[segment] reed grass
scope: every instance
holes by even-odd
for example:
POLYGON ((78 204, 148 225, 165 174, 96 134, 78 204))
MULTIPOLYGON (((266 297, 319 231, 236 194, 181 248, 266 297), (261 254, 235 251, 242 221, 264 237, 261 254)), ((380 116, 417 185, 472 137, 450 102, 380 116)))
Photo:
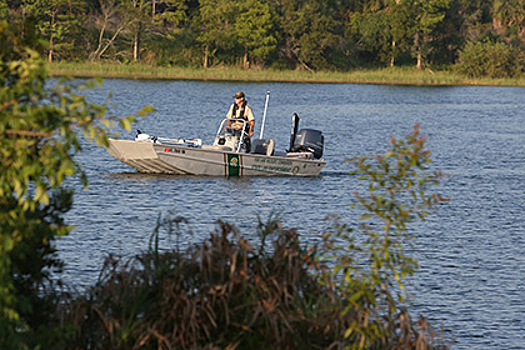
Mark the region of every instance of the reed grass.
POLYGON ((339 72, 327 71, 311 72, 300 70, 254 69, 246 70, 235 67, 194 68, 184 67, 158 67, 145 64, 136 64, 69 62, 56 62, 46 64, 51 76, 67 76, 81 78, 91 78, 95 77, 110 78, 143 79, 188 80, 218 81, 286 82, 317 83, 353 83, 376 84, 415 85, 467 85, 490 86, 525 86, 525 76, 506 79, 494 79, 488 78, 470 79, 449 71, 418 70, 411 67, 401 67, 377 69, 361 69, 348 72, 339 72))
MULTIPOLYGON (((247 242, 236 227, 219 221, 217 230, 202 242, 186 249, 159 250, 159 232, 173 233, 169 227, 177 227, 178 235, 185 235, 180 225, 183 219, 167 217, 158 220, 148 251, 129 260, 109 257, 102 272, 100 281, 83 296, 64 305, 63 316, 67 323, 75 325, 77 332, 66 348, 71 349, 303 349, 338 349, 357 348, 361 338, 345 337, 345 329, 362 320, 359 308, 345 306, 350 302, 337 294, 335 279, 321 284, 319 272, 328 268, 318 261, 318 248, 304 246, 296 229, 284 230, 279 222, 271 218, 265 223, 260 222, 256 242, 247 242)), ((436 338, 429 324, 422 317, 417 323, 412 321, 405 308, 388 318, 377 315, 368 321, 376 331, 370 348, 399 349, 449 349, 436 338)))

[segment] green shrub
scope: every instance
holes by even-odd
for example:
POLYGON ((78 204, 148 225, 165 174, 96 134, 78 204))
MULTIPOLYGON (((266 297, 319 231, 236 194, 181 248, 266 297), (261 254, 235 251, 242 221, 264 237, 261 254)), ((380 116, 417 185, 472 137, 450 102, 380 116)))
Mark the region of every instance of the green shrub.
POLYGON ((478 78, 486 76, 493 78, 506 78, 513 77, 520 73, 522 66, 520 61, 519 50, 502 42, 482 41, 484 42, 469 42, 460 53, 459 61, 456 65, 456 69, 459 73, 472 78, 478 78))
POLYGON ((93 82, 79 87, 61 80, 55 87, 49 87, 46 83, 48 76, 41 58, 33 49, 38 39, 30 22, 8 23, 0 20, 0 236, 0 349, 62 348, 66 332, 61 327, 55 315, 58 288, 50 276, 62 266, 54 246, 55 239, 69 233, 72 228, 64 222, 63 214, 71 208, 72 192, 64 186, 65 179, 77 175, 87 184, 86 178, 74 157, 80 149, 80 134, 100 144, 106 143, 106 132, 113 123, 120 121, 123 127, 129 127, 134 117, 119 119, 104 116, 107 107, 89 104, 77 89, 93 86, 93 82))
POLYGON ((324 268, 316 261, 316 250, 307 250, 300 245, 297 230, 283 230, 275 220, 259 227, 259 245, 253 245, 246 241, 235 227, 219 221, 218 229, 200 244, 192 246, 185 250, 176 249, 161 253, 157 244, 159 229, 178 220, 168 218, 159 220, 149 251, 130 260, 107 259, 100 283, 72 304, 74 323, 79 325, 79 334, 72 348, 111 349, 128 349, 141 347, 154 349, 220 348, 295 348, 326 347, 337 339, 342 339, 344 322, 338 324, 332 320, 343 320, 336 295, 319 283, 317 276, 308 271, 324 268))
POLYGON ((349 160, 358 168, 352 173, 367 184, 365 193, 354 193, 355 201, 351 206, 360 208, 363 222, 351 226, 336 224, 333 229, 324 235, 325 253, 335 262, 330 278, 335 275, 339 282, 335 286, 337 293, 344 301, 346 305, 345 312, 352 312, 356 315, 346 329, 345 336, 352 349, 377 348, 429 348, 433 337, 425 332, 420 333, 422 339, 418 346, 412 337, 417 330, 403 331, 403 327, 411 327, 404 305, 405 295, 404 282, 408 276, 412 276, 417 268, 417 261, 405 254, 405 247, 412 245, 413 236, 406 231, 408 224, 417 219, 424 220, 430 207, 447 200, 437 193, 431 193, 432 189, 444 175, 440 172, 430 170, 430 152, 425 147, 426 137, 421 135, 419 125, 415 124, 412 132, 401 139, 391 138, 388 153, 371 156, 357 157, 349 160))

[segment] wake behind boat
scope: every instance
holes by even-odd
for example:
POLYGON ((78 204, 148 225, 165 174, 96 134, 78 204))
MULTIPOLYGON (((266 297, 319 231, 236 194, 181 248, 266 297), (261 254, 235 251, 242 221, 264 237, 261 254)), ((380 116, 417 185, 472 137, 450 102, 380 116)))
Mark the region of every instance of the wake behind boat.
POLYGON ((269 95, 267 92, 264 116, 259 139, 252 140, 249 153, 244 138, 244 127, 246 123, 244 119, 226 119, 221 122, 213 143, 209 145, 203 144, 201 139, 178 139, 162 138, 145 134, 138 131, 135 140, 121 140, 109 139, 108 151, 112 156, 142 173, 199 175, 208 176, 318 176, 326 163, 321 159, 324 148, 324 137, 321 131, 310 129, 303 129, 298 131, 299 118, 297 114, 292 115, 292 127, 289 150, 276 152, 274 140, 263 138, 264 126, 269 95), (241 127, 234 127, 240 123, 241 127))

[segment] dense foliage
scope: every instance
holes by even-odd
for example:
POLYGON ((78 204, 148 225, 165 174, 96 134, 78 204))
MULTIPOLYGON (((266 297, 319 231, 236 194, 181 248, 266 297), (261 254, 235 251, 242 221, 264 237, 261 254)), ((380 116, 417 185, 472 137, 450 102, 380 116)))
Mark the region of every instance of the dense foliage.
MULTIPOLYGON (((345 337, 345 329, 358 320, 359 312, 343 312, 348 302, 338 294, 333 284, 322 284, 317 273, 328 268, 317 261, 318 249, 302 246, 297 230, 285 230, 275 221, 259 228, 259 239, 255 246, 242 238, 239 231, 233 226, 220 222, 217 231, 203 242, 184 251, 177 249, 163 253, 151 246, 149 251, 126 262, 111 256, 106 262, 101 281, 85 295, 68 304, 64 311, 69 321, 78 326, 78 333, 70 342, 69 348, 85 349, 178 348, 278 348, 282 349, 339 348, 354 345, 360 347, 355 337, 345 337)), ((392 315, 391 325, 384 319, 376 319, 370 323, 379 329, 376 335, 367 340, 370 344, 382 344, 402 348, 429 347, 432 336, 425 321, 418 327, 412 324, 406 310, 392 315)), ((165 224, 180 219, 167 217, 161 220, 165 224)))
POLYGON ((459 61, 456 67, 458 72, 470 77, 488 76, 494 78, 505 78, 514 76, 519 73, 520 61, 519 53, 516 49, 500 42, 498 43, 488 41, 484 42, 469 42, 466 46, 460 53, 459 61))
MULTIPOLYGON (((505 71, 505 75, 510 76, 523 70, 523 55, 525 44, 525 0, 357 0, 351 1, 331 0, 100 0, 0 0, 0 15, 11 23, 30 18, 34 20, 46 42, 40 51, 50 60, 108 60, 124 62, 139 61, 161 65, 177 65, 210 67, 224 65, 251 67, 297 68, 309 70, 348 70, 356 67, 391 66, 398 64, 413 64, 420 68, 436 65, 448 65, 455 64, 462 49, 469 43, 491 41, 504 51, 513 50, 522 55, 516 63, 519 68, 505 71)), ((464 54, 464 61, 472 58, 464 54)))
MULTIPOLYGON (((106 143, 106 132, 118 119, 105 116, 106 107, 90 104, 77 92, 78 88, 64 81, 51 88, 46 84, 47 74, 42 61, 37 52, 28 47, 35 47, 35 34, 31 26, 16 26, 0 21, 0 221, 0 348, 11 349, 21 348, 23 344, 32 347, 39 345, 49 349, 53 345, 59 347, 61 336, 65 335, 54 316, 57 286, 52 283, 51 274, 62 266, 53 246, 54 240, 70 232, 71 228, 64 222, 62 215, 70 209, 72 201, 72 191, 64 187, 64 180, 76 174, 86 183, 86 179, 74 156, 80 149, 79 137, 81 133, 87 138, 101 144, 106 143)), ((134 117, 120 119, 122 126, 129 127, 134 117)))

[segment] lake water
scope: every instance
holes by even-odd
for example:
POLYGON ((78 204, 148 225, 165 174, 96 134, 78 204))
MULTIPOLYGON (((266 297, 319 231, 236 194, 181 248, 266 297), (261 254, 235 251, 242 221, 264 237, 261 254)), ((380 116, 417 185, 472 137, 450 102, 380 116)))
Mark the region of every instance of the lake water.
MULTIPOLYGON (((409 133, 414 123, 419 122, 429 138, 428 147, 432 152, 433 166, 451 175, 442 183, 441 190, 452 201, 439 207, 424 224, 417 224, 414 256, 419 259, 420 269, 408 284, 412 312, 424 314, 437 329, 443 326, 455 349, 525 349, 525 88, 501 87, 432 87, 335 84, 247 83, 211 83, 207 82, 106 80, 103 89, 87 93, 92 101, 101 103, 109 91, 113 93, 114 114, 130 114, 151 103, 157 110, 134 127, 150 134, 167 137, 201 138, 206 142, 210 142, 236 91, 244 90, 256 116, 256 135, 259 134, 266 90, 272 91, 264 137, 276 140, 276 148, 283 150, 288 146, 291 115, 296 111, 301 118, 301 127, 322 130, 325 136, 325 160, 329 163, 318 178, 256 178, 238 179, 141 175, 113 158, 103 149, 87 144, 78 158, 90 178, 90 186, 87 192, 78 187, 73 210, 66 217, 77 229, 58 243, 61 254, 67 265, 62 278, 80 288, 95 283, 104 257, 109 253, 131 256, 145 249, 159 213, 172 212, 187 219, 193 235, 185 237, 184 243, 196 242, 214 229, 216 220, 221 219, 237 225, 245 236, 253 234, 259 216, 264 219, 273 212, 280 214, 285 227, 298 227, 305 241, 313 244, 327 224, 324 217, 337 214, 343 222, 354 223, 356 215, 349 207, 353 191, 359 189, 356 179, 346 175, 353 168, 344 161, 347 157, 385 152, 389 136, 399 136, 409 133)), ((120 138, 134 138, 134 133, 125 133, 120 138)))

